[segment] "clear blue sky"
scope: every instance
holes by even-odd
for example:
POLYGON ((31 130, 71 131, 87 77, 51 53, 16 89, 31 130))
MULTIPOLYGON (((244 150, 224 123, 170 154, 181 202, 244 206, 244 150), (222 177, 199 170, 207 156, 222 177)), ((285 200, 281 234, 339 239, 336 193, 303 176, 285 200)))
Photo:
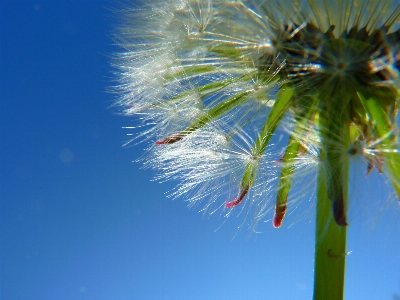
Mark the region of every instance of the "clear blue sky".
MULTIPOLYGON (((296 216, 290 215, 281 229, 273 229, 270 222, 261 223, 259 228, 263 233, 250 235, 246 229, 236 232, 241 219, 234 216, 220 228, 224 218, 217 216, 208 217, 187 208, 184 201, 167 199, 164 193, 174 186, 151 181, 153 172, 140 170, 140 165, 131 162, 142 154, 142 146, 122 148, 126 133, 121 127, 131 125, 131 120, 117 115, 109 106, 115 99, 106 89, 113 84, 109 55, 117 50, 108 34, 113 28, 114 18, 108 7, 117 7, 113 1, 73 0, 34 1, 2 0, 0 4, 0 48, 1 178, 0 193, 1 257, 0 300, 68 300, 81 299, 110 300, 133 299, 143 300, 266 299, 310 299, 312 295, 314 228, 312 204, 306 203, 297 209, 304 211, 296 216)), ((394 200, 381 214, 365 208, 370 204, 381 207, 387 197, 383 192, 383 200, 370 193, 370 199, 357 199, 352 214, 355 220, 349 229, 348 249, 353 251, 347 261, 346 299, 394 300, 400 294, 400 207, 394 200)))

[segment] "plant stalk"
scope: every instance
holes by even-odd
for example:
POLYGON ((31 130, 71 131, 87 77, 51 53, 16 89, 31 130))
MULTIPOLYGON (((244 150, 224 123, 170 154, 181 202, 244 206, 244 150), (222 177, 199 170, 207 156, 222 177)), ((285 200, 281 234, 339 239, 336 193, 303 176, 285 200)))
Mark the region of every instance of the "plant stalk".
POLYGON ((325 110, 326 115, 320 115, 319 123, 321 135, 321 162, 319 170, 316 212, 316 218, 314 288, 313 300, 343 300, 344 294, 344 287, 346 252, 347 214, 349 167, 349 155, 346 149, 349 149, 350 142, 350 138, 348 117, 343 109, 346 105, 342 102, 341 106, 331 107, 325 110))
MULTIPOLYGON (((316 219, 316 232, 315 255, 314 286, 313 300, 342 300, 344 296, 345 258, 346 260, 346 236, 347 226, 339 226, 333 218, 331 201, 327 196, 327 191, 326 184, 322 184, 323 178, 319 178, 319 187, 317 196, 316 219)), ((325 177, 322 173, 319 177, 325 177)))

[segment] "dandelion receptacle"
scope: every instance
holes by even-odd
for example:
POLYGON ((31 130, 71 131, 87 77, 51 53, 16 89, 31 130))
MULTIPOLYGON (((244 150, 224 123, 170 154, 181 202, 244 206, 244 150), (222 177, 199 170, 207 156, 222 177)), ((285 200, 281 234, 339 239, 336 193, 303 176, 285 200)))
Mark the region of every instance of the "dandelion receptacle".
POLYGON ((123 49, 114 59, 119 84, 115 87, 120 97, 116 103, 124 115, 137 117, 139 124, 131 128, 135 133, 130 141, 148 142, 148 152, 143 161, 145 166, 156 169, 159 180, 178 179, 180 184, 170 193, 172 197, 185 197, 191 205, 200 205, 203 212, 222 211, 226 217, 239 210, 253 231, 260 220, 271 217, 273 227, 280 227, 293 202, 291 198, 304 174, 315 174, 317 185, 308 184, 307 189, 316 190, 316 233, 314 299, 343 299, 346 252, 346 230, 351 221, 348 216, 350 166, 354 157, 362 157, 367 175, 373 171, 386 176, 395 194, 400 197, 400 175, 399 134, 396 122, 399 104, 400 76, 400 3, 396 0, 321 0, 217 1, 182 0, 178 1, 150 1, 134 9, 128 7, 121 10, 121 21, 115 40, 123 49))

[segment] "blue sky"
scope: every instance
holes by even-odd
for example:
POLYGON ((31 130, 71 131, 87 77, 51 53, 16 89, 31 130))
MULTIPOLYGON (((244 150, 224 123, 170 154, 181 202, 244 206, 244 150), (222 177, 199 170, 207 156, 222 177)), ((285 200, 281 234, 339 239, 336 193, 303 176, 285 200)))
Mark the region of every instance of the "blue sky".
MULTIPOLYGON (((121 127, 132 125, 130 119, 117 115, 110 106, 116 97, 106 91, 113 83, 110 55, 117 50, 110 37, 116 19, 108 8, 117 6, 113 1, 69 0, 38 1, 4 0, 0 2, 0 86, 1 140, 0 191, 1 259, 0 298, 5 300, 52 299, 106 299, 171 300, 190 299, 311 299, 313 275, 314 219, 310 202, 303 205, 308 210, 297 219, 291 215, 281 229, 273 229, 270 222, 260 223, 261 234, 250 234, 246 229, 236 232, 241 219, 233 216, 222 226, 224 219, 218 216, 207 216, 187 208, 184 201, 167 199, 165 194, 174 184, 151 182, 153 173, 131 162, 143 153, 142 146, 122 148, 127 133, 121 127)), ((354 222, 349 228, 348 247, 352 252, 347 261, 346 299, 393 299, 400 294, 400 206, 394 201, 386 206, 388 196, 384 193, 377 196, 371 192, 370 199, 359 199, 353 207, 354 222), (371 203, 378 207, 385 205, 382 214, 363 208, 371 203)))

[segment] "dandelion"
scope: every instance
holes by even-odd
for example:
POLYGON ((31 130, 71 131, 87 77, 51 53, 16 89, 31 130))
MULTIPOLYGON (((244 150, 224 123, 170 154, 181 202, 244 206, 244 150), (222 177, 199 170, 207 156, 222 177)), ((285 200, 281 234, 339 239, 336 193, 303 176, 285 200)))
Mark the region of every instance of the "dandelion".
POLYGON ((124 11, 117 42, 125 50, 114 60, 118 70, 120 99, 117 103, 125 115, 138 117, 139 123, 134 129, 138 132, 132 139, 150 142, 144 166, 159 170, 158 180, 180 180, 170 195, 174 197, 183 196, 193 205, 205 203, 202 210, 212 213, 220 209, 227 215, 237 211, 250 219, 251 227, 267 216, 273 216, 273 227, 280 227, 291 204, 289 197, 305 175, 317 174, 316 195, 316 246, 314 299, 343 299, 346 240, 349 171, 352 158, 358 155, 364 159, 366 176, 374 170, 387 176, 396 194, 400 197, 400 159, 396 118, 399 105, 400 81, 400 5, 398 0, 312 0, 227 1, 176 0, 172 1, 152 1, 138 9, 124 11))

